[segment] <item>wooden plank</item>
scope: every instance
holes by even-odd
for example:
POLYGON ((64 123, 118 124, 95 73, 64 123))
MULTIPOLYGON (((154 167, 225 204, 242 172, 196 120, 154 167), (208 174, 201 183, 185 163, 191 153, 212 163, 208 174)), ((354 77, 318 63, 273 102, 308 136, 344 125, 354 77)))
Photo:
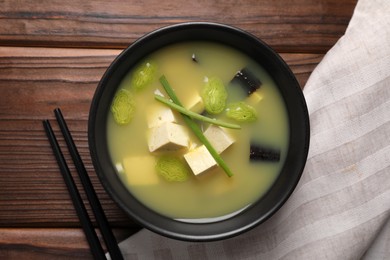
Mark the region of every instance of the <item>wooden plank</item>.
MULTIPOLYGON (((0 228, 0 259, 5 259, 9 260, 16 259, 72 259, 93 259, 83 232, 81 229, 73 228, 0 228)), ((137 231, 136 230, 124 229, 117 230, 113 230, 117 240, 120 241, 126 238, 137 231)), ((99 232, 97 232, 102 243, 105 249, 104 244, 99 232)))
MULTIPOLYGON (((43 130, 41 120, 18 119, 14 120, 4 120, 0 118, 0 227, 25 226, 39 226, 43 227, 52 226, 65 227, 80 225, 62 177, 43 130)), ((103 189, 95 174, 89 155, 87 140, 86 120, 69 120, 69 125, 89 174, 108 219, 112 225, 118 227, 122 226, 131 227, 136 226, 112 200, 103 189)), ((80 190, 82 186, 77 176, 73 164, 69 164, 77 186, 80 190)), ((67 161, 71 162, 70 156, 61 137, 60 142, 67 161)), ((59 127, 54 123, 56 134, 60 138, 59 127)), ((86 203, 86 195, 81 191, 82 198, 86 203)), ((89 204, 87 204, 88 213, 92 216, 89 204)), ((52 117, 52 113, 48 113, 48 117, 52 117)), ((70 111, 65 109, 64 113, 70 111)))
MULTIPOLYGON (((109 64, 119 52, 118 50, 88 50, 66 49, 22 48, 0 48, 0 187, 0 227, 21 226, 79 226, 77 217, 43 129, 41 121, 46 118, 53 119, 53 126, 58 137, 62 136, 54 120, 53 108, 61 107, 63 111, 91 178, 109 220, 115 226, 135 226, 133 222, 118 208, 104 191, 94 172, 89 156, 87 140, 87 120, 90 103, 97 83, 109 64)), ((62 139, 60 139, 66 159, 70 161, 70 156, 62 139)), ((75 174, 75 167, 70 163, 70 170, 75 174)), ((75 178, 77 186, 81 186, 79 180, 75 178)), ((89 205, 87 210, 91 212, 89 205)), ((86 198, 83 192, 82 197, 86 198)))
POLYGON ((280 52, 310 52, 325 53, 343 34, 350 19, 357 0, 305 0, 283 1, 268 0, 232 1, 188 1, 184 3, 177 0, 168 1, 146 0, 141 2, 133 0, 127 1, 82 1, 74 0, 64 1, 60 0, 50 1, 25 1, 3 0, 0 5, 0 45, 17 46, 44 46, 71 47, 124 48, 146 33, 158 28, 175 23, 193 21, 209 21, 229 24, 244 29, 262 39, 280 52))
MULTIPOLYGON (((52 120, 55 133, 60 137, 60 144, 64 149, 65 158, 70 161, 70 156, 61 137, 59 128, 54 121, 53 108, 61 107, 93 183, 111 224, 115 227, 137 227, 116 205, 105 192, 95 175, 89 154, 87 136, 87 122, 90 103, 97 84, 106 68, 119 52, 118 50, 53 49, 35 48, 0 47, 0 188, 0 227, 77 227, 79 223, 49 144, 46 138, 41 121, 47 118, 52 120)), ((303 87, 311 72, 320 61, 324 55, 306 54, 281 54, 290 66, 303 87)), ((70 164, 71 172, 75 173, 74 167, 70 164)), ((80 183, 76 177, 76 184, 80 187, 80 183)), ((82 193, 84 200, 86 194, 82 193)))

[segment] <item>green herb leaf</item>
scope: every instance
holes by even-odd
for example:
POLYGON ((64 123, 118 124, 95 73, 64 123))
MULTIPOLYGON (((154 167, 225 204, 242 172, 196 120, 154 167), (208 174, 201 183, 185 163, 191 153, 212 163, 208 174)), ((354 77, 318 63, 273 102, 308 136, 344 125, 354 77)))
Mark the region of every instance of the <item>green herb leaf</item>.
POLYGON ((158 174, 164 178, 168 181, 173 182, 181 182, 186 181, 189 177, 189 169, 188 167, 183 160, 174 156, 170 155, 165 155, 167 156, 161 156, 157 161, 155 168, 158 174))
POLYGON ((201 94, 205 107, 206 111, 211 114, 217 114, 221 113, 224 109, 226 104, 227 96, 227 92, 223 83, 222 80, 216 77, 213 77, 209 79, 203 87, 201 94))
POLYGON ((148 62, 141 63, 134 71, 132 75, 131 82, 131 86, 136 90, 140 90, 144 89, 147 85, 153 82, 156 78, 156 72, 157 68, 156 64, 150 61, 146 61, 148 62))
POLYGON ((120 89, 116 94, 112 103, 111 107, 111 111, 113 115, 113 117, 116 123, 120 125, 125 125, 129 123, 131 123, 130 122, 134 116, 136 108, 136 104, 133 95, 128 91, 124 89, 120 89))
POLYGON ((241 122, 252 122, 256 120, 257 118, 257 113, 255 109, 251 106, 247 104, 244 102, 235 102, 237 103, 232 103, 227 105, 226 112, 226 116, 241 122))

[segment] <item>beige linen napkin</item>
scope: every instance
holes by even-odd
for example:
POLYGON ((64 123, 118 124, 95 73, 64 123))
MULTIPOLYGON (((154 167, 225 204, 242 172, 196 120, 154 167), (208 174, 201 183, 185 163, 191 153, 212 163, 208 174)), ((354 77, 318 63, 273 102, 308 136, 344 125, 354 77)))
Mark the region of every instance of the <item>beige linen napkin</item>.
POLYGON ((144 229, 119 244, 126 259, 320 259, 384 259, 390 257, 390 224, 386 224, 390 217, 390 0, 360 0, 345 34, 327 54, 312 74, 304 89, 311 121, 311 144, 308 160, 302 177, 296 189, 288 201, 273 217, 249 232, 227 240, 207 243, 195 243, 176 241, 153 233, 144 229))

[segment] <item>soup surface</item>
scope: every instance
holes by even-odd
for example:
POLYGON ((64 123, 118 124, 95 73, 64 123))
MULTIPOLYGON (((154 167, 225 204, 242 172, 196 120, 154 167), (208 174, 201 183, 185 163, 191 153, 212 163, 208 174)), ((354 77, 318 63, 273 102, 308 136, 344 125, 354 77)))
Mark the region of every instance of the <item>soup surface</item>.
MULTIPOLYGON (((133 94, 135 111, 130 123, 123 125, 116 124, 112 112, 108 114, 107 136, 110 153, 118 174, 133 195, 153 210, 169 217, 186 221, 212 221, 233 215, 258 200, 272 185, 282 168, 287 151, 289 134, 287 112, 282 98, 273 81, 263 68, 249 57, 238 51, 220 44, 208 42, 185 42, 164 47, 147 57, 140 63, 153 62, 155 76, 143 90, 135 90, 131 82, 134 74, 131 70, 118 87, 118 91, 125 89, 133 94), (192 172, 186 181, 168 181, 156 172, 156 165, 158 158, 165 154, 173 154, 180 157, 202 144, 186 125, 181 114, 174 111, 176 124, 183 126, 190 141, 189 148, 167 151, 163 149, 151 152, 149 148, 150 136, 150 120, 153 115, 169 108, 155 99, 155 93, 162 93, 167 99, 169 98, 159 80, 160 75, 165 75, 184 107, 189 108, 199 97, 203 87, 210 78, 217 77, 223 82, 228 94, 226 104, 243 101, 249 104, 256 110, 257 118, 251 122, 240 122, 227 117, 225 111, 216 115, 205 112, 204 115, 240 125, 242 129, 222 129, 235 141, 220 155, 235 175, 228 177, 218 165, 196 177, 192 172), (244 68, 249 68, 253 75, 261 81, 261 87, 249 95, 232 80, 238 72, 244 68), (253 144, 276 150, 280 153, 280 160, 264 160, 250 159, 250 151, 253 144)), ((195 120, 204 131, 209 125, 195 120)), ((201 105, 199 113, 204 111, 201 105)))

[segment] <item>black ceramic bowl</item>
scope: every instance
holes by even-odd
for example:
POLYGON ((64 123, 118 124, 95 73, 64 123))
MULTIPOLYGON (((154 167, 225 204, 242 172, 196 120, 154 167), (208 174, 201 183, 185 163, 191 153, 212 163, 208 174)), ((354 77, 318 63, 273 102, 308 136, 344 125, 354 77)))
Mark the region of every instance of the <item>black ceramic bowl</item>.
POLYGON ((272 49, 263 42, 252 35, 239 29, 224 25, 212 23, 183 23, 156 30, 139 39, 122 52, 112 63, 100 81, 94 96, 90 111, 88 132, 89 136, 89 145, 93 163, 98 176, 104 187, 111 196, 129 216, 144 227, 165 236, 181 240, 200 241, 209 241, 227 238, 244 232, 263 222, 276 212, 286 201, 293 191, 301 176, 306 161, 309 144, 309 122, 306 104, 299 84, 287 65, 272 49), (192 41, 194 40, 211 41, 221 43, 235 48, 250 56, 265 68, 277 84, 284 99, 288 111, 290 132, 288 154, 285 163, 279 176, 269 191, 254 204, 235 216, 221 221, 210 223, 186 223, 163 216, 155 212, 138 201, 121 182, 111 161, 108 149, 106 131, 107 117, 113 97, 121 80, 137 62, 150 53, 164 46, 182 41, 192 41))

